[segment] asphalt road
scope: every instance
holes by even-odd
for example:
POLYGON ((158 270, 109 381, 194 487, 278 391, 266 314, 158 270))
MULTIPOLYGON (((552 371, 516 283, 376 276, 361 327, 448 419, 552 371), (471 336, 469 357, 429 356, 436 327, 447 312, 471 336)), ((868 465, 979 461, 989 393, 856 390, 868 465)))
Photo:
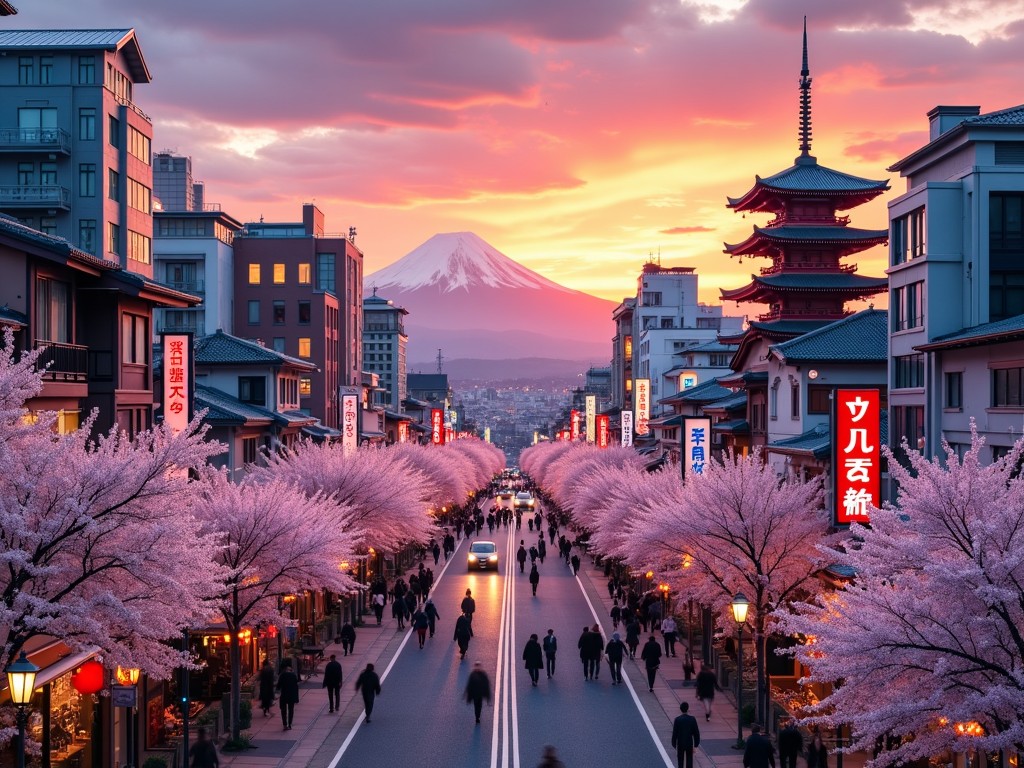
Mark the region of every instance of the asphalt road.
MULTIPOLYGON (((329 768, 364 768, 368 766, 412 765, 424 768, 532 768, 538 764, 545 744, 554 745, 567 768, 624 765, 650 767, 671 766, 651 734, 650 724, 640 708, 638 697, 647 697, 646 682, 623 671, 630 684, 613 686, 604 661, 599 680, 585 682, 576 644, 584 626, 594 625, 595 618, 581 585, 550 543, 545 563, 538 564, 541 575, 537 597, 532 596, 527 574, 520 574, 514 555, 520 539, 536 544, 538 533, 529 531, 524 519, 521 531, 500 529, 490 537, 485 526, 480 538, 495 540, 501 557, 498 572, 466 572, 467 540, 463 539, 431 594, 441 616, 437 631, 421 651, 415 633, 408 631, 400 651, 382 675, 382 689, 369 724, 359 717, 345 743, 330 756, 329 768), (559 641, 556 675, 549 680, 542 669, 538 686, 534 688, 521 658, 531 632, 542 638, 551 627, 559 641), (474 723, 472 706, 463 701, 466 679, 477 660, 490 677, 494 696, 492 706, 485 705, 480 726, 474 723), (452 632, 466 588, 471 589, 476 602, 472 638, 466 660, 460 660, 452 632)), ((358 697, 351 706, 362 706, 358 697)))

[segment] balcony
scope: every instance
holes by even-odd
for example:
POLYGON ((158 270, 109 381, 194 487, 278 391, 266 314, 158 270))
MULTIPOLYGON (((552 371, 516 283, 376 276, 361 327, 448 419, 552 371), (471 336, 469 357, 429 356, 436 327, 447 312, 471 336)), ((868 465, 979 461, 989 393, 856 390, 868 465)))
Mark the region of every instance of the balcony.
POLYGON ((806 320, 810 319, 833 320, 838 320, 854 313, 850 311, 819 309, 776 309, 769 312, 758 315, 756 319, 760 322, 769 322, 779 320, 806 320))
POLYGON ((835 261, 829 262, 803 262, 796 261, 776 264, 760 269, 760 276, 768 276, 785 272, 791 273, 805 271, 842 273, 851 274, 857 272, 858 264, 839 264, 835 261))
POLYGON ((205 296, 205 289, 204 280, 197 279, 184 282, 167 282, 164 284, 175 290, 194 295, 201 296, 205 296))
POLYGON ((41 351, 35 362, 35 370, 40 371, 46 371, 43 375, 44 380, 73 382, 88 382, 88 348, 84 346, 43 340, 34 340, 34 348, 41 351))
POLYGON ((55 185, 2 185, 0 189, 0 208, 15 209, 58 209, 66 211, 70 211, 70 191, 66 188, 55 185))
POLYGON ((69 132, 56 128, 0 128, 0 152, 36 152, 57 153, 70 156, 71 146, 69 132))

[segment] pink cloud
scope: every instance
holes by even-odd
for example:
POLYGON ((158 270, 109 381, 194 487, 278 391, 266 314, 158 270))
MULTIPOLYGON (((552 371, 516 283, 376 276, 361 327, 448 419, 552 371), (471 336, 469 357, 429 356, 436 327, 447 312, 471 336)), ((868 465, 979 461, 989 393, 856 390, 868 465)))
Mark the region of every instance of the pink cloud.
POLYGON ((709 227, 701 226, 679 226, 660 230, 661 234, 673 235, 712 232, 716 229, 709 227))

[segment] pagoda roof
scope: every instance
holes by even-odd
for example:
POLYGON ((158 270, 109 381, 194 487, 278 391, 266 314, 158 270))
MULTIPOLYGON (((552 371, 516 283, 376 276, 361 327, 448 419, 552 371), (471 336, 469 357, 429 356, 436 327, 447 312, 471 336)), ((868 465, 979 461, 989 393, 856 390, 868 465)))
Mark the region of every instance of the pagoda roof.
POLYGON ((884 310, 866 309, 787 341, 772 345, 769 352, 787 363, 828 361, 835 362, 869 362, 882 363, 888 360, 888 312, 884 310))
POLYGON ((855 296, 864 296, 876 294, 887 289, 888 285, 887 278, 877 278, 858 275, 848 272, 781 273, 765 276, 752 276, 752 282, 740 288, 732 289, 720 289, 721 298, 735 301, 754 300, 766 294, 798 292, 816 292, 839 293, 855 296))
POLYGON ((719 379, 715 378, 706 381, 665 398, 657 402, 664 404, 681 404, 694 403, 699 404, 713 402, 732 395, 733 391, 724 387, 719 383, 719 379))
POLYGON ((818 164, 816 158, 806 153, 797 158, 791 167, 765 178, 755 175, 755 184, 742 196, 728 199, 728 207, 738 211, 753 211, 776 212, 782 208, 784 199, 797 197, 801 198, 814 197, 831 198, 838 211, 858 206, 889 190, 888 180, 872 180, 837 171, 818 164))
POLYGON ((784 224, 772 227, 762 227, 754 226, 752 234, 740 244, 725 244, 724 252, 734 255, 758 255, 767 244, 843 244, 845 254, 864 250, 873 246, 883 244, 888 241, 888 230, 871 230, 844 226, 784 224))

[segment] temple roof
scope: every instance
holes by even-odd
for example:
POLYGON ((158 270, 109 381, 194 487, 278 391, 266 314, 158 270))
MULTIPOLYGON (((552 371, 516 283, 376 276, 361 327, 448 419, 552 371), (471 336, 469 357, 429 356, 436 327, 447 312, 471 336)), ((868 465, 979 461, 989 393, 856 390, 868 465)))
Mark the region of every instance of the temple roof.
POLYGON ((734 255, 755 255, 760 253, 767 243, 803 244, 843 244, 843 254, 854 253, 888 241, 888 230, 872 230, 843 226, 810 226, 789 224, 772 227, 762 227, 754 226, 752 234, 740 244, 725 244, 724 252, 734 255))
POLYGON ((888 180, 871 180, 831 169, 818 163, 814 156, 804 155, 797 158, 793 166, 766 178, 755 176, 755 185, 740 197, 728 199, 727 207, 740 211, 778 212, 783 206, 783 200, 795 197, 806 198, 810 196, 829 198, 837 210, 845 210, 856 207, 876 197, 889 189, 888 180))
POLYGON ((731 394, 731 395, 715 402, 704 405, 703 409, 705 413, 719 412, 726 413, 733 411, 745 411, 747 402, 747 391, 740 391, 731 394))
POLYGON ((661 404, 692 403, 699 404, 713 402, 733 394, 732 390, 725 388, 718 383, 718 379, 710 379, 695 386, 659 400, 661 404))
POLYGON ((885 362, 888 358, 888 312, 884 310, 867 309, 787 341, 772 345, 769 352, 789 364, 804 362, 828 361, 837 362, 885 362))
POLYGON ((718 432, 722 432, 730 434, 749 434, 750 430, 749 422, 743 418, 722 421, 712 425, 712 430, 718 432))
POLYGON ((721 298, 735 301, 754 300, 758 297, 772 294, 794 292, 818 292, 843 294, 849 296, 868 296, 884 291, 888 286, 887 278, 876 278, 845 272, 833 272, 831 273, 783 273, 766 276, 752 276, 752 282, 742 287, 734 289, 720 289, 721 298))

